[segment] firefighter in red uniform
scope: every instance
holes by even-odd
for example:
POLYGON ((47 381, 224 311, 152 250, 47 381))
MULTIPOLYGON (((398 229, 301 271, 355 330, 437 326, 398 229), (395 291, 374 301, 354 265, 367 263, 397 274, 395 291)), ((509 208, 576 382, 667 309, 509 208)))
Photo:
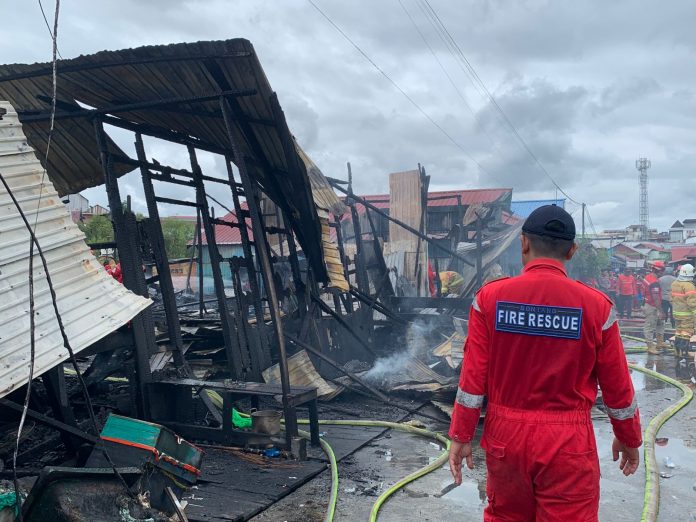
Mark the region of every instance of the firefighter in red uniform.
POLYGON ((471 307, 464 361, 449 434, 451 438, 450 467, 456 483, 461 483, 462 462, 473 468, 471 444, 485 395, 489 400, 481 444, 486 453, 488 503, 484 515, 485 521, 597 521, 600 472, 590 410, 595 401, 598 383, 614 430, 613 457, 626 476, 635 473, 639 463, 639 448, 642 444, 639 414, 612 302, 603 294, 567 277, 564 264, 576 251, 574 221, 565 210, 550 204, 535 210, 522 227, 522 256, 525 267, 521 276, 490 282, 478 292, 471 307))

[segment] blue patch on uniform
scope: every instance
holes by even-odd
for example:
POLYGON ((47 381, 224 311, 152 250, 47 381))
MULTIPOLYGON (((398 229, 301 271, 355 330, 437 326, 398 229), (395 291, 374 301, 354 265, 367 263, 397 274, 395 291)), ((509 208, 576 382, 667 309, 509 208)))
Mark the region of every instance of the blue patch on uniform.
POLYGON ((582 320, 582 308, 577 308, 550 306, 509 302, 499 301, 496 305, 496 330, 502 332, 570 339, 580 339, 582 320))

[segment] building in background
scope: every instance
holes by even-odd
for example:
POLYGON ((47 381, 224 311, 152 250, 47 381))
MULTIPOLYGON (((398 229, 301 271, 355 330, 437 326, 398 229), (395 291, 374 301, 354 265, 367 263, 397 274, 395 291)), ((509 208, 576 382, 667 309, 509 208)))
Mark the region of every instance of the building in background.
POLYGON ((566 199, 544 199, 540 200, 527 200, 511 201, 511 212, 515 215, 525 219, 536 209, 542 206, 551 205, 555 205, 565 209, 566 199))

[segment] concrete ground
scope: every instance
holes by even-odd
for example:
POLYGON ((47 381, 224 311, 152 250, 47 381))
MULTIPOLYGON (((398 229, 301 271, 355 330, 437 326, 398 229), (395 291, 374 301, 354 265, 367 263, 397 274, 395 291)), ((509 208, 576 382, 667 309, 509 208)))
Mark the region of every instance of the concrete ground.
MULTIPOLYGON (((367 520, 372 506, 378 496, 393 483, 428 463, 440 453, 441 449, 427 440, 399 432, 389 432, 386 436, 376 440, 339 464, 340 492, 335 521, 367 520)), ((467 471, 464 483, 443 496, 441 491, 452 482, 446 466, 418 480, 397 493, 381 508, 380 522, 419 521, 480 521, 486 503, 484 454, 476 444, 475 455, 475 471, 467 471)), ((656 449, 658 464, 665 477, 660 479, 661 496, 659 521, 687 521, 696 510, 696 402, 692 402, 665 424, 658 434, 661 439, 656 449), (666 467, 662 461, 666 458, 675 464, 674 468, 666 467)), ((625 478, 611 459, 611 425, 605 416, 597 415, 594 422, 602 473, 601 486, 600 520, 616 522, 640 520, 643 505, 645 470, 643 461, 639 471, 631 477, 625 478)), ((313 522, 323 520, 330 487, 328 471, 316 478, 253 519, 259 521, 313 522)), ((650 419, 682 396, 678 389, 643 374, 632 372, 645 429, 650 419)), ((649 356, 643 355, 628 355, 628 361, 673 376, 678 363, 672 355, 649 356)), ((428 428, 445 432, 448 426, 427 421, 428 428)))

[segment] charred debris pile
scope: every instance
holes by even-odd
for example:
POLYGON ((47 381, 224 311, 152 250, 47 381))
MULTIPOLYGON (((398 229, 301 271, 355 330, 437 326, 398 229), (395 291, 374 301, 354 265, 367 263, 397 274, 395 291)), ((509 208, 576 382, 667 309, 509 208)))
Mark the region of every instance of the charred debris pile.
POLYGON ((432 194, 424 167, 390 175, 389 195, 360 197, 353 192, 350 166, 345 180, 325 177, 295 140, 251 43, 239 39, 109 51, 58 62, 56 109, 51 132, 52 64, 0 65, 0 175, 0 233, 4 239, 0 259, 0 398, 0 454, 2 479, 14 479, 13 458, 19 440, 16 466, 24 519, 37 520, 50 514, 110 510, 131 516, 186 518, 181 495, 205 474, 208 448, 246 448, 252 456, 273 449, 292 458, 305 458, 305 441, 299 437, 297 409, 307 409, 312 446, 319 443, 318 414, 331 411, 331 402, 349 394, 357 416, 363 402, 375 400, 404 411, 397 396, 435 401, 446 412, 452 402, 466 333, 466 315, 473 291, 483 282, 513 268, 509 248, 520 227, 510 210, 511 190, 499 189, 477 199, 466 191, 432 194), (86 245, 61 197, 104 184, 115 242, 86 245), (196 232, 189 245, 188 280, 184 290, 175 285, 159 219, 162 205, 180 206, 196 217, 196 232), (148 214, 141 220, 128 208, 121 177, 130 172, 140 179, 148 214), (166 158, 148 157, 148 142, 163 142, 188 164, 169 166, 166 158), (105 252, 119 260, 119 282, 102 267, 105 252), (66 501, 70 489, 102 503, 66 501), (217 169, 204 169, 202 157, 214 157, 217 169), (213 202, 228 213, 217 218, 210 210, 213 202), (115 143, 111 134, 131 144, 128 152, 115 143))

